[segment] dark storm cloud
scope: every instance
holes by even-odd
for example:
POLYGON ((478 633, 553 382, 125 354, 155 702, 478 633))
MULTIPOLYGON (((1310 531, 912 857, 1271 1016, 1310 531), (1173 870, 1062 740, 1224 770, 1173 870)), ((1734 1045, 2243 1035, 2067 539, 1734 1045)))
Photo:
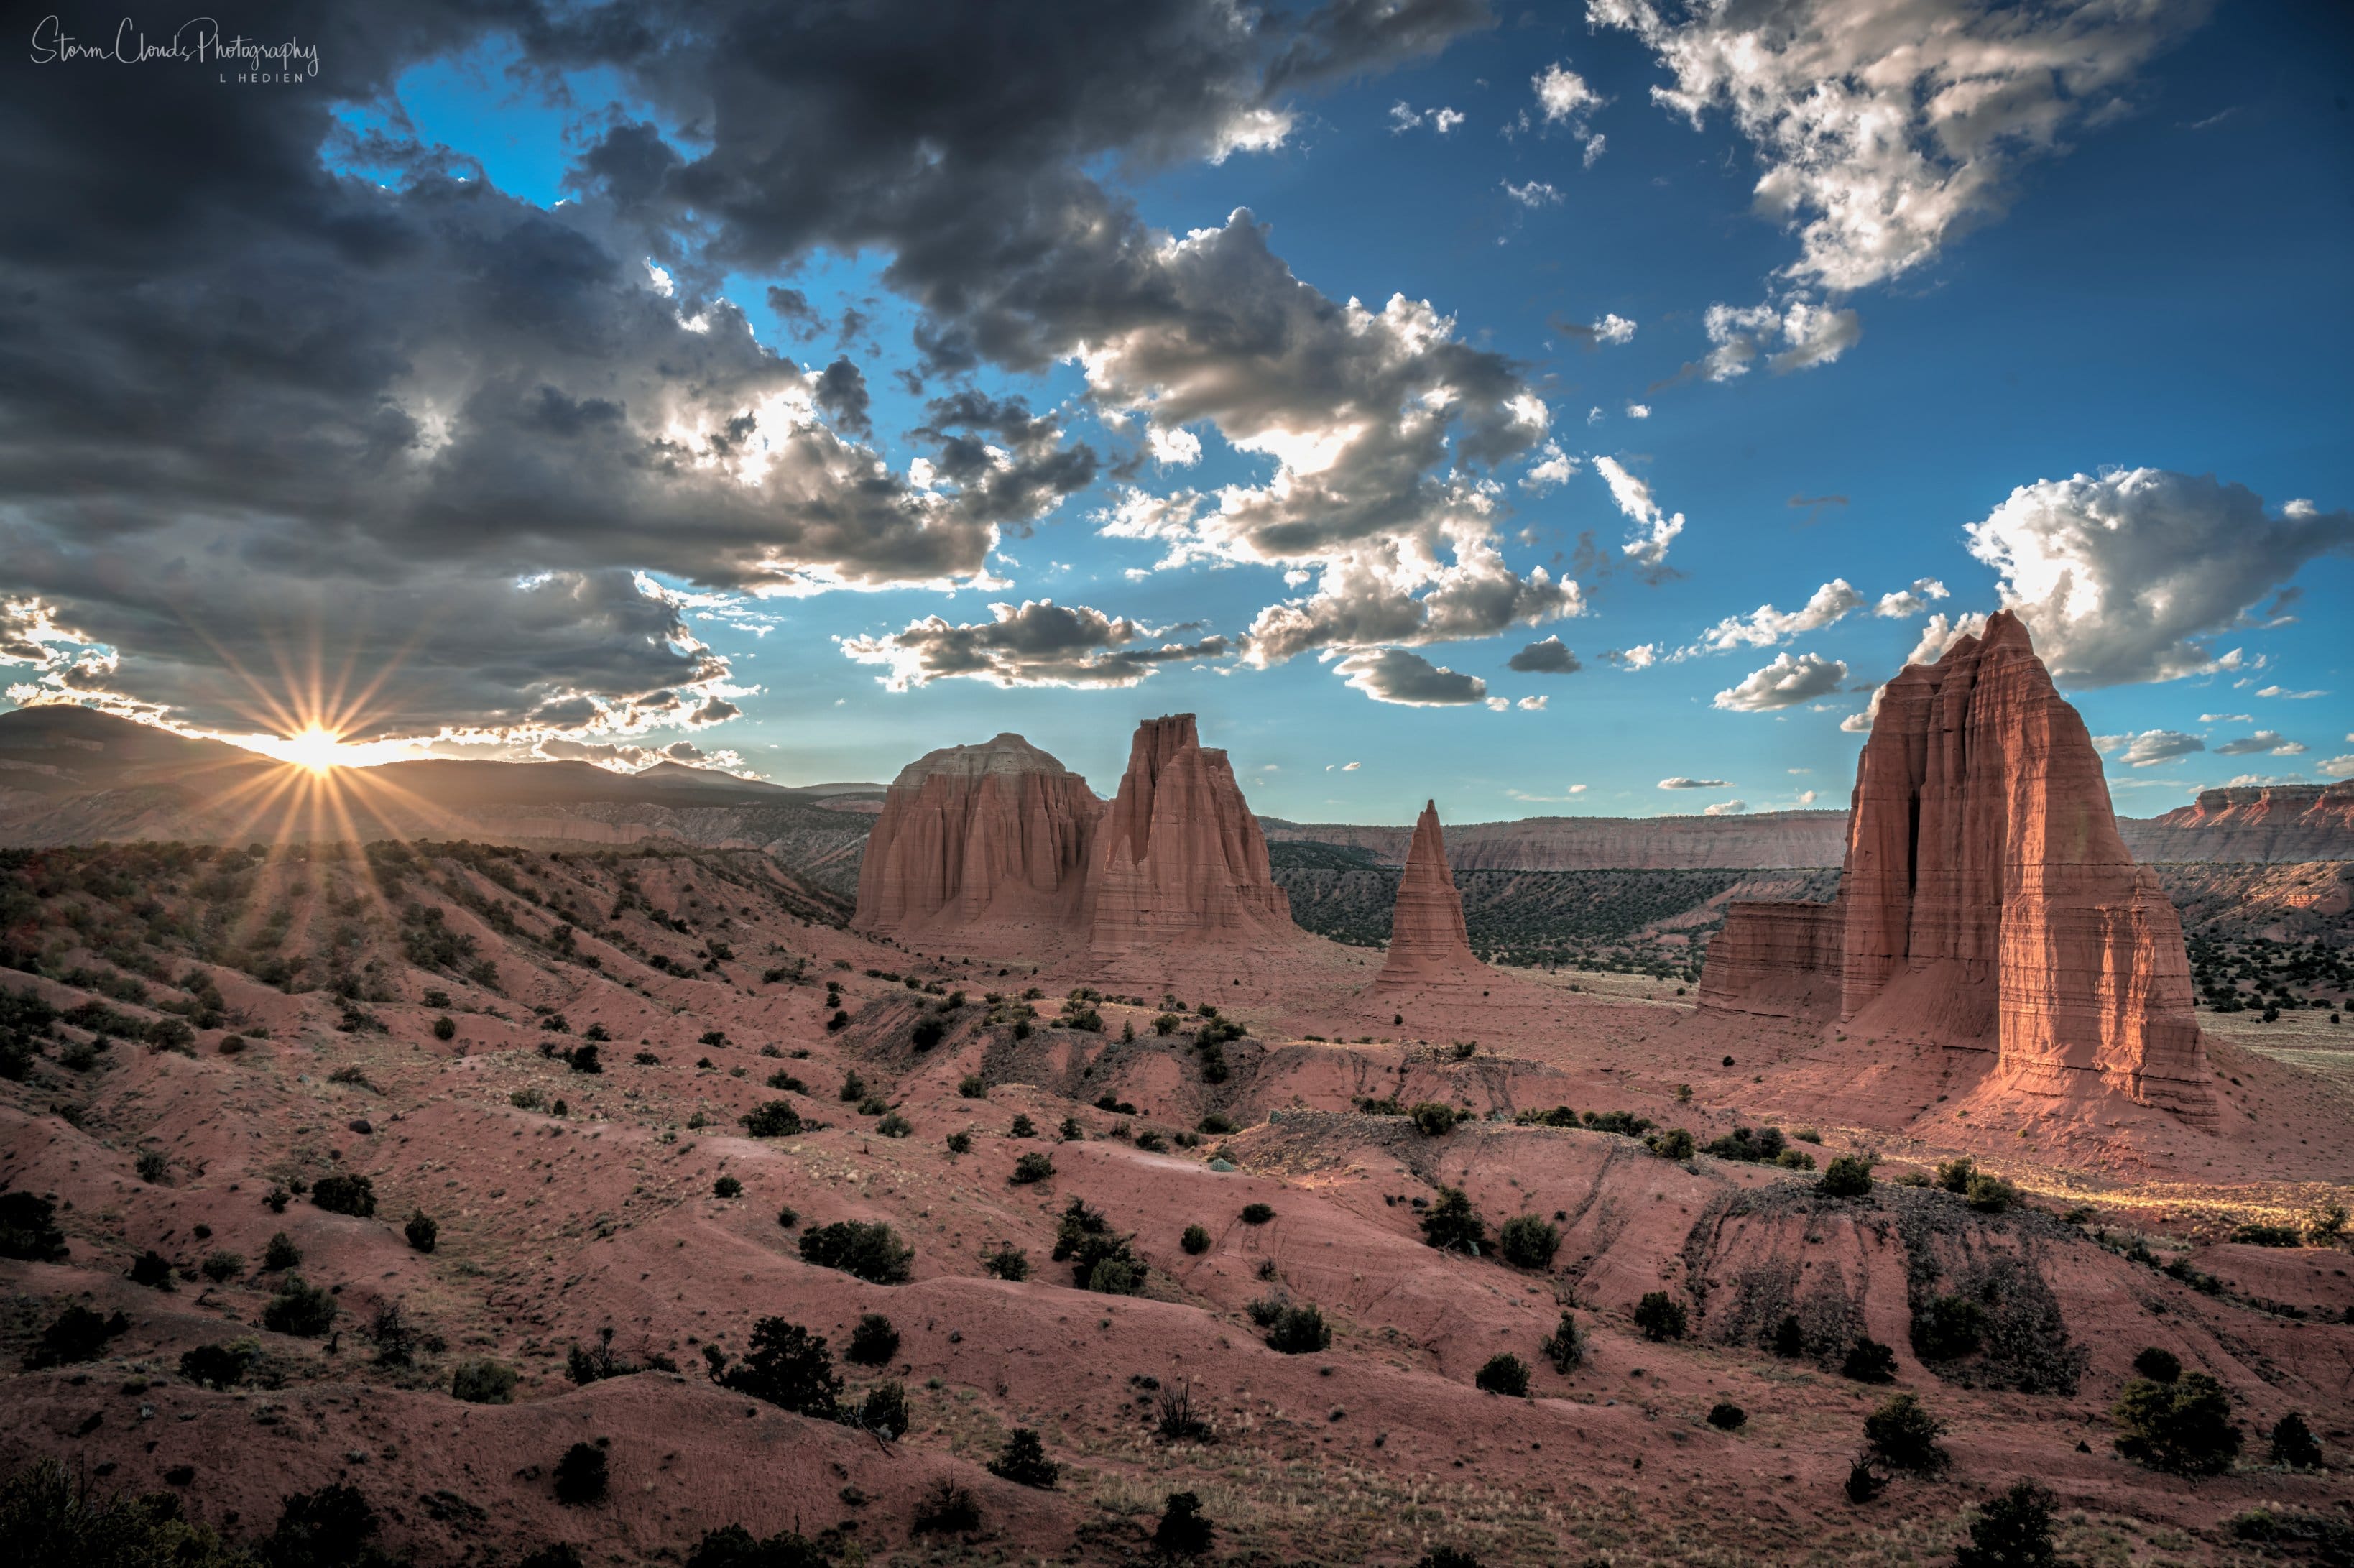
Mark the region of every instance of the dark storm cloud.
MULTIPOLYGON (((879 249, 887 284, 918 304, 925 373, 1034 368, 1100 336, 1186 331, 1212 319, 1170 279, 1156 238, 1085 170, 1217 156, 1280 137, 1288 93, 1424 54, 1485 16, 1462 0, 1355 3, 1266 16, 1202 0, 1100 7, 615 4, 585 9, 255 4, 239 13, 240 32, 316 41, 319 78, 264 90, 220 85, 209 70, 13 69, 0 101, 0 168, 12 196, 0 266, 0 597, 38 596, 53 628, 119 649, 120 664, 62 663, 72 645, 32 642, 56 687, 93 684, 206 724, 233 724, 250 683, 282 691, 281 650, 322 634, 359 670, 398 655, 379 727, 493 726, 726 717, 726 667, 685 635, 677 605, 631 575, 654 570, 713 589, 785 591, 976 579, 1001 525, 1023 526, 1095 478, 1098 460, 1047 416, 936 405, 929 483, 888 471, 868 449, 864 375, 843 358, 814 378, 761 346, 712 284, 725 270, 782 271, 817 249, 879 249), (407 66, 462 50, 496 32, 520 43, 519 79, 606 64, 704 150, 684 155, 649 124, 611 123, 581 152, 569 204, 548 213, 499 193, 467 157, 415 142, 401 121, 360 136, 333 118, 335 103, 378 103, 407 66), (331 173, 323 146, 369 176, 331 173)), ((779 286, 768 302, 796 334, 822 330, 805 296, 779 286)), ((111 30, 114 16, 67 16, 67 31, 111 30)))
POLYGON ((1508 667, 1514 672, 1542 673, 1567 673, 1578 672, 1583 667, 1576 656, 1562 643, 1558 636, 1550 636, 1526 645, 1508 661, 1508 667))
POLYGON ((1232 648, 1225 638, 1214 635, 1193 643, 1149 643, 1158 634, 1129 620, 1084 606, 1065 607, 1043 600, 991 606, 991 621, 958 625, 936 615, 913 623, 896 634, 845 640, 844 651, 854 660, 887 666, 885 684, 898 691, 948 678, 980 678, 1002 686, 1127 687, 1140 683, 1163 663, 1224 657, 1232 648))

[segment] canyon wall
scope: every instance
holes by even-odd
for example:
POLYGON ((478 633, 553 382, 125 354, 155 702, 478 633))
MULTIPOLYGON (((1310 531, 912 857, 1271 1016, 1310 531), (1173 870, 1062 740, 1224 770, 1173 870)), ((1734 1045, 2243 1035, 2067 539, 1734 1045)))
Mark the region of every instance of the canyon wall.
POLYGON ((1737 906, 1703 972, 1702 1003, 1719 1008, 1840 1019, 1856 1033, 1996 1052, 1998 1071, 2018 1090, 2052 1095, 2103 1088, 2195 1118, 2211 1117, 2213 1105, 2179 920, 2152 872, 2135 863, 2119 833, 2092 740, 2076 711, 2058 695, 2020 621, 1999 612, 1980 638, 1961 640, 1935 666, 1910 666, 1888 684, 1859 765, 1839 896, 1831 906, 1737 906))
POLYGON ((1473 981, 1487 972, 1471 953, 1459 893, 1448 864, 1442 831, 1433 800, 1426 803, 1413 832, 1408 856, 1393 903, 1391 936, 1384 962, 1376 979, 1376 991, 1473 981))
POLYGON ((2288 785, 2201 790, 2193 803, 2152 819, 2119 822, 2127 845, 2141 862, 2229 862, 2281 863, 2354 859, 2354 780, 2323 785, 2288 785))

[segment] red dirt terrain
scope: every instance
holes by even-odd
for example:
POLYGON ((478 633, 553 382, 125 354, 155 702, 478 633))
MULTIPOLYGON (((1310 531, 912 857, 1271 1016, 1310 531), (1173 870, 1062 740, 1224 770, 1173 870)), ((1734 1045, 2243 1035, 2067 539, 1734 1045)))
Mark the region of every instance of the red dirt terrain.
POLYGON ((1943 1563, 1981 1504, 2024 1475, 2055 1492, 2061 1551, 2084 1563, 2265 1561, 2236 1517, 2342 1520, 2354 1400, 2347 1252, 2231 1241, 2354 1196, 2354 1095, 2344 1077, 2210 1034, 2219 1111, 2209 1127, 2129 1101, 2023 1100, 1995 1085, 1992 1053, 1884 1043, 1799 1021, 1702 1012, 1663 983, 1509 971, 1403 1002, 1370 991, 1380 956, 1307 938, 1245 951, 1182 944, 1102 975, 1076 944, 1040 967, 914 953, 833 926, 839 911, 756 853, 638 846, 578 852, 400 844, 273 853, 157 846, 16 853, 0 881, 0 981, 15 1075, 0 1083, 0 1184, 53 1201, 63 1257, 6 1259, 0 1470, 54 1457, 101 1491, 164 1491, 236 1543, 266 1536, 288 1495, 349 1484, 418 1563, 510 1563, 559 1542, 593 1564, 686 1560, 709 1530, 798 1531, 839 1562, 1146 1562, 1168 1496, 1195 1493, 1219 1562, 1410 1563, 1444 1545, 1491 1563, 1943 1563), (2244 1446, 2228 1473, 2192 1481, 2120 1457, 2111 1407, 2150 1345, 2224 1388, 2244 1446), (738 1365, 769 1317, 825 1337, 851 1410, 884 1383, 905 1392, 901 1434, 798 1414, 712 1380, 706 1351, 738 1365), (1867 1414, 1907 1391, 1945 1423, 1948 1467, 1849 1499, 1867 1414), (801 1238, 843 1220, 887 1224, 908 1255, 904 1283, 875 1283, 803 1259, 801 1238), (124 1321, 83 1358, 45 1366, 44 1334, 71 1304, 124 1321), (1962 1154, 2018 1193, 2000 1204, 1898 1181, 1962 1154), (1681 1148, 1772 1125, 1815 1171, 1681 1148), (557 1501, 556 1468, 574 1444, 601 1445, 610 1481, 599 1501, 557 1501), (1038 1432, 1058 1484, 1025 1487, 988 1470, 1016 1427, 1038 1432), (2292 1410, 2311 1425, 2333 1470, 2273 1466, 2264 1435, 2292 1410), (266 1327, 292 1275, 332 1295, 321 1334, 266 1327), (1871 1191, 1835 1198, 1818 1183, 1837 1155, 1879 1153, 1871 1191), (186 1351, 251 1341, 241 1382, 207 1387, 186 1351), (1478 1253, 1428 1245, 1456 1191, 1484 1229, 1478 1253), (455 1398, 461 1368, 512 1368, 511 1404, 455 1398), (880 1365, 843 1359, 865 1313, 899 1335, 880 1365), (1075 1262, 1051 1255, 1075 1201, 1103 1220, 1075 1262), (1892 1384, 1841 1375, 1859 1338, 1889 1347, 1892 1384), (1636 1314, 1653 1291, 1683 1309, 1681 1338, 1649 1339, 1636 1314), (943 1480, 973 1507, 949 1530, 915 1530, 943 1480), (338 1174, 369 1178, 372 1215, 321 1208, 338 1174), (1528 1369, 1524 1395, 1485 1392, 1481 1370, 1507 1351, 1528 1369), (1559 1372, 1541 1347, 1569 1310, 1583 1352, 1559 1372), (1182 1391, 1199 1427, 1163 1423, 1162 1396, 1182 1391), (417 1213, 438 1227, 429 1253, 403 1234, 417 1213), (1494 1245, 1522 1214, 1520 1263, 1494 1245), (152 1250, 168 1289, 132 1277, 152 1250), (264 1266, 280 1232, 300 1262, 264 1266))

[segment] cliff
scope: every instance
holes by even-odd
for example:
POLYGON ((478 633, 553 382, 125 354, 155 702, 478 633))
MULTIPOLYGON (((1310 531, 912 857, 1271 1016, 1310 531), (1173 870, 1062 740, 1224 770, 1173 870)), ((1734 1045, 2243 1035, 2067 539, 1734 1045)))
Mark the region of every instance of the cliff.
POLYGON ((2354 859, 2354 780, 2323 785, 2295 785, 2212 789, 2200 792, 2192 804, 2148 820, 2120 823, 2127 843, 2140 861, 2289 863, 2354 859))
POLYGON ((1996 614, 1982 639, 1963 639, 1934 666, 1910 666, 1888 684, 1859 766, 1839 895, 1831 906, 1748 906, 1712 948, 1702 986, 1704 1005, 1840 1019, 1855 1033, 1995 1052, 2001 1079, 2021 1092, 2054 1095, 2105 1090, 2202 1119, 2214 1112, 2179 919, 2152 872, 2135 863, 2119 834, 2092 740, 2076 711, 2060 697, 2015 617, 1996 614))
POLYGON ((1414 831, 1407 860, 1394 896, 1390 939, 1384 962, 1375 980, 1376 991, 1475 980, 1486 972, 1469 948, 1461 899, 1447 861, 1443 834, 1433 800, 1426 803, 1414 831))

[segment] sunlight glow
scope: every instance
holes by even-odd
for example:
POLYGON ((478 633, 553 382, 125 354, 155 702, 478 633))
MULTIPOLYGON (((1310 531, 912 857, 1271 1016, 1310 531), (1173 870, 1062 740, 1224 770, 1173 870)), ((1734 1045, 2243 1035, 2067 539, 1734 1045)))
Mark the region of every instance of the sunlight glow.
POLYGON ((315 773, 323 773, 341 763, 341 736, 313 724, 282 741, 274 750, 282 759, 305 768, 315 773))

